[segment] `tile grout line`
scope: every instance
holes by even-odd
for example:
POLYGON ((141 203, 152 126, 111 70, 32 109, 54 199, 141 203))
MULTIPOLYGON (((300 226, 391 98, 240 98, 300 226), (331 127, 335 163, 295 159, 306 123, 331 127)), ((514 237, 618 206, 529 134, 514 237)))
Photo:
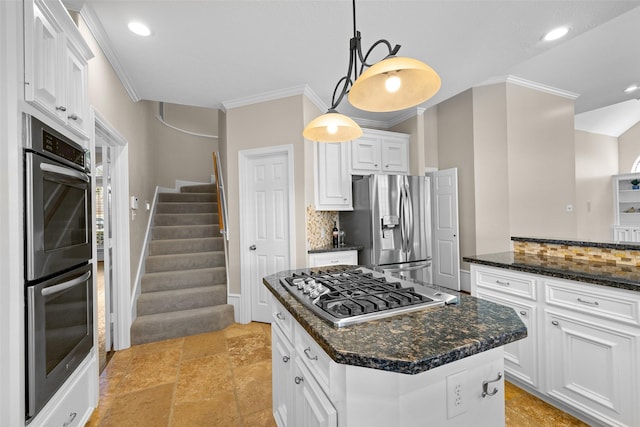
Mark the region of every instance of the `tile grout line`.
POLYGON ((169 418, 167 424, 168 427, 172 426, 173 415, 176 403, 176 394, 182 368, 182 364, 184 353, 185 340, 183 336, 180 352, 180 357, 178 361, 177 371, 172 393, 172 397, 171 402, 169 413, 169 418))

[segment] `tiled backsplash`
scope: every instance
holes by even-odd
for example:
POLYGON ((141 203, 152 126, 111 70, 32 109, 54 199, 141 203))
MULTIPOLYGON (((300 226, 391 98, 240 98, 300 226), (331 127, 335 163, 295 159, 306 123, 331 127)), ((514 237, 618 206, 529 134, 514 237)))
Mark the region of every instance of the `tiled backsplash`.
POLYGON ((310 250, 321 248, 332 244, 332 231, 334 224, 334 222, 338 220, 338 213, 334 211, 316 211, 313 206, 309 205, 306 210, 306 223, 308 246, 310 250))
POLYGON ((605 263, 613 265, 628 265, 636 267, 640 267, 640 250, 630 250, 583 246, 532 242, 514 241, 513 244, 514 252, 519 253, 525 253, 537 255, 561 257, 566 259, 590 261, 605 263))

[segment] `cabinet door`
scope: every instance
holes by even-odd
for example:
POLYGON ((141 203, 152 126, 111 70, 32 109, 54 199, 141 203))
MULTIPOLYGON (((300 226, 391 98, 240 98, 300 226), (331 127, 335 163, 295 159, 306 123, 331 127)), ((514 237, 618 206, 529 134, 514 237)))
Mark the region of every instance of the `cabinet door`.
POLYGON ((382 137, 381 148, 382 171, 388 173, 408 174, 409 170, 409 158, 408 147, 409 149, 408 139, 404 138, 397 138, 389 136, 382 137))
POLYGON ((505 345, 504 348, 505 370, 511 375, 537 389, 538 387, 538 372, 537 368, 538 362, 538 339, 536 313, 537 315, 536 307, 523 301, 518 301, 511 298, 507 298, 479 289, 476 294, 477 297, 513 308, 527 328, 527 338, 505 345))
POLYGON ((351 142, 352 172, 355 174, 368 174, 380 172, 381 153, 379 137, 367 135, 365 134, 360 138, 351 142))
POLYGON ((607 425, 635 425, 634 412, 638 399, 638 392, 634 388, 634 382, 637 377, 637 334, 626 333, 623 329, 604 326, 602 322, 594 323, 585 318, 559 312, 546 311, 545 318, 546 366, 548 394, 568 405, 576 407, 607 425))
POLYGON ((309 261, 310 267, 328 266, 335 265, 357 265, 358 261, 358 255, 356 250, 351 250, 347 251, 337 251, 309 254, 309 261))
POLYGON ((46 13, 46 9, 41 9, 37 3, 25 2, 25 100, 34 102, 58 117, 64 117, 62 101, 64 88, 64 81, 60 72, 61 66, 60 61, 63 45, 64 36, 60 27, 56 25, 55 20, 46 13), (30 5, 33 9, 29 11, 30 5))
POLYGON ((337 427, 337 411, 314 378, 299 359, 295 357, 294 362, 294 375, 293 382, 295 398, 296 414, 296 421, 295 426, 314 427, 337 427))
POLYGON ((316 197, 316 210, 352 210, 351 177, 349 173, 348 160, 349 156, 347 143, 316 143, 317 147, 317 156, 315 181, 316 185, 315 193, 316 197))
POLYGON ((70 126, 84 132, 88 113, 88 99, 87 101, 88 86, 87 82, 88 78, 87 64, 73 46, 67 44, 66 49, 66 67, 65 74, 67 79, 66 84, 66 95, 65 99, 66 113, 66 117, 70 126))
POLYGON ((279 427, 293 426, 296 425, 293 418, 294 406, 293 387, 291 383, 293 376, 293 363, 294 350, 292 344, 288 341, 280 330, 278 326, 272 325, 272 371, 273 413, 274 417, 279 427))
POLYGON ((627 242, 631 241, 631 231, 629 228, 623 227, 619 227, 615 226, 617 227, 613 227, 613 240, 623 242, 627 242))

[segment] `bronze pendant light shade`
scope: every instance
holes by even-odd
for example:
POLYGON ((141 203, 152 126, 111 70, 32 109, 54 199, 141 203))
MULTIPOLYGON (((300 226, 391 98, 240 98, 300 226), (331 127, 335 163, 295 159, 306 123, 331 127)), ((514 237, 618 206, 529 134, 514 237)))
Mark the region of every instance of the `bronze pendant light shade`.
POLYGON ((387 40, 382 39, 373 44, 366 54, 362 52, 360 32, 356 28, 355 0, 352 0, 354 36, 350 40, 349 63, 347 74, 338 81, 333 93, 332 104, 327 113, 311 121, 304 129, 303 136, 308 139, 319 142, 344 142, 359 138, 362 134, 362 130, 355 121, 337 112, 336 108, 347 94, 351 104, 358 109, 375 112, 391 112, 413 107, 429 99, 437 93, 441 85, 441 79, 433 69, 419 60, 405 57, 395 57, 401 45, 392 46, 387 40), (384 44, 388 50, 388 55, 376 64, 367 64, 368 55, 380 44, 384 44))

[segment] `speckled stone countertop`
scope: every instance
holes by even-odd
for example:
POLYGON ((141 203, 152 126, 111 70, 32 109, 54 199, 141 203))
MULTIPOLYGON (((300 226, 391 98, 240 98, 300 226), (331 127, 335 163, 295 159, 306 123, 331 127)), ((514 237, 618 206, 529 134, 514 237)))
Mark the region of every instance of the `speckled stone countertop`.
POLYGON ((497 267, 571 280, 640 292, 640 268, 626 265, 613 265, 593 261, 575 260, 566 259, 561 257, 547 256, 509 252, 464 257, 463 260, 472 263, 497 267))
POLYGON ((593 247, 600 248, 624 250, 633 250, 640 251, 640 247, 639 243, 610 241, 609 242, 582 240, 558 239, 527 237, 516 237, 512 236, 511 241, 526 242, 541 243, 572 246, 593 247))
POLYGON ((281 272, 264 278, 262 282, 334 361, 338 363, 364 367, 405 374, 417 374, 527 337, 526 328, 513 309, 466 295, 461 293, 459 304, 442 307, 435 307, 340 328, 336 328, 320 318, 301 304, 280 284, 280 279, 289 276, 293 273, 318 269, 302 269, 281 272))
POLYGON ((334 252, 338 251, 361 250, 364 248, 360 245, 354 245, 345 243, 337 247, 330 245, 314 249, 308 250, 308 254, 317 253, 334 252))

